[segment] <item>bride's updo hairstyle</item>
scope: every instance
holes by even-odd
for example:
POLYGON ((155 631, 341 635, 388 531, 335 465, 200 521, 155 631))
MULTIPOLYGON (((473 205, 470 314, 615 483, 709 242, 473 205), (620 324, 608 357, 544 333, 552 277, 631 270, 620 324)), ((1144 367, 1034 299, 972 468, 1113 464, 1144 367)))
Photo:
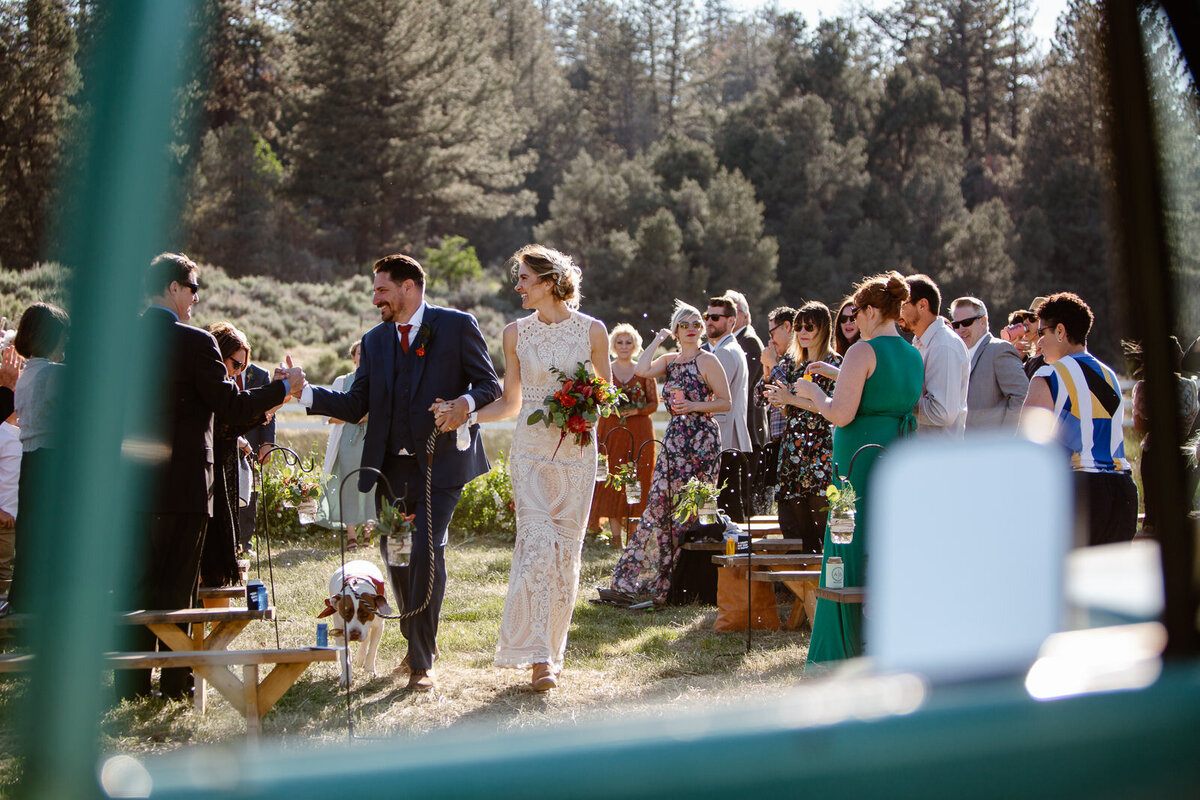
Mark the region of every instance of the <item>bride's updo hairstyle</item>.
POLYGON ((901 305, 910 297, 907 283, 899 272, 894 270, 867 278, 856 284, 853 299, 854 305, 860 309, 870 306, 877 308, 884 319, 893 321, 899 318, 901 305))
POLYGON ((512 257, 511 275, 515 280, 519 272, 520 265, 524 264, 529 270, 541 280, 553 282, 552 296, 564 302, 572 309, 578 309, 580 302, 581 271, 574 263, 570 256, 548 247, 536 244, 529 244, 517 251, 512 257))

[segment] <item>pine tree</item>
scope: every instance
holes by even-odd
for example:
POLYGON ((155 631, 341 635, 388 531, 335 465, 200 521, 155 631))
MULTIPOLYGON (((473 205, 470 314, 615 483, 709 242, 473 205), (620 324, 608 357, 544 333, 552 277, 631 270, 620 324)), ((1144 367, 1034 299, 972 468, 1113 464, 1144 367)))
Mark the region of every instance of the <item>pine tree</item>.
POLYGON ((485 0, 309 0, 297 5, 294 22, 297 91, 296 118, 289 154, 294 164, 293 193, 318 231, 321 252, 343 264, 363 264, 387 250, 411 249, 440 234, 463 233, 470 224, 532 211, 532 195, 521 188, 532 159, 511 156, 525 135, 529 121, 515 109, 510 76, 495 67, 495 38, 485 0))
POLYGON ((57 169, 63 161, 64 145, 77 110, 71 101, 81 82, 75 62, 76 43, 69 6, 65 0, 0 1, 0 221, 0 264, 8 268, 29 268, 45 253, 57 169))

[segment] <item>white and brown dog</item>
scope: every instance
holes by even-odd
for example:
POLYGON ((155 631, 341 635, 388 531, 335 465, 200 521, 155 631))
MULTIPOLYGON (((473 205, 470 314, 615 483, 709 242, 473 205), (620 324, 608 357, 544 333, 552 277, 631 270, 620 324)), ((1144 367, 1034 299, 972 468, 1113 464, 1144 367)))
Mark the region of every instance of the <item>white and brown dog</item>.
POLYGON ((326 608, 319 614, 318 618, 333 616, 330 633, 339 648, 339 663, 341 667, 340 686, 347 687, 350 682, 350 669, 348 657, 348 642, 360 642, 355 665, 374 677, 377 651, 383 633, 384 621, 378 613, 391 614, 392 610, 386 603, 384 578, 379 568, 369 561, 355 560, 338 569, 330 579, 326 608))

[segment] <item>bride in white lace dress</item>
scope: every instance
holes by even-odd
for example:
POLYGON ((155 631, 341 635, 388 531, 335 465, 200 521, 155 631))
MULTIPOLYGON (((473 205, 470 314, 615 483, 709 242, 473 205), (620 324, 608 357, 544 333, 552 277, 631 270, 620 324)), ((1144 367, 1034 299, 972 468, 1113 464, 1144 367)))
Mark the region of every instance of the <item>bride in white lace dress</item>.
POLYGON ((506 365, 503 396, 477 412, 479 422, 500 420, 518 414, 509 461, 514 492, 516 520, 516 541, 496 657, 497 666, 532 670, 531 685, 537 692, 554 688, 562 666, 568 631, 579 586, 582 546, 598 461, 595 442, 581 450, 570 435, 560 443, 560 430, 540 423, 530 426, 525 421, 561 384, 549 367, 571 374, 579 363, 590 362, 594 374, 611 381, 607 331, 602 322, 578 312, 580 272, 568 256, 540 245, 529 245, 514 254, 516 285, 523 307, 536 312, 508 325, 502 334, 506 365))

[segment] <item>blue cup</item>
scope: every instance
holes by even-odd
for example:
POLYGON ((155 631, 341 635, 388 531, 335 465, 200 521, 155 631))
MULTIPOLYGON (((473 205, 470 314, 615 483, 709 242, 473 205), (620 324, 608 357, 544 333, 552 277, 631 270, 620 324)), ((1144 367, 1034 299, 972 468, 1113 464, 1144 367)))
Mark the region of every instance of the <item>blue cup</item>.
POLYGON ((255 579, 247 581, 246 590, 247 610, 258 611, 264 610, 267 606, 266 597, 266 586, 261 580, 255 579))
POLYGON ((316 647, 328 647, 328 624, 323 622, 317 624, 316 637, 316 647))

